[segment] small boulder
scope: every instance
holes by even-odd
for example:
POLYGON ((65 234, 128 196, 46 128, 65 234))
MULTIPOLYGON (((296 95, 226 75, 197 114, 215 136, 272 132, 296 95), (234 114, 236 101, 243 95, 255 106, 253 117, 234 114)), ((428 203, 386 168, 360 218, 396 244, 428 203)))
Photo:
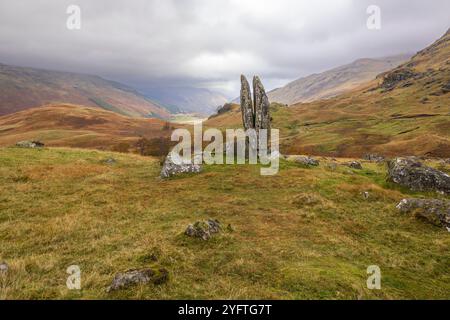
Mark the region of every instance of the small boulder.
POLYGON ((367 154, 362 158, 365 160, 376 162, 383 162, 385 160, 384 156, 376 154, 367 154))
POLYGON ((418 217, 423 218, 433 224, 437 226, 441 226, 446 227, 450 232, 450 200, 430 199, 404 199, 397 205, 397 209, 404 213, 411 213, 418 217))
POLYGON ((180 163, 180 164, 176 163, 173 161, 171 153, 169 153, 165 160, 160 174, 161 178, 168 178, 179 174, 188 173, 198 173, 202 171, 202 165, 198 164, 194 164, 193 161, 180 163))
POLYGON ((152 283, 156 285, 162 284, 168 281, 169 274, 167 270, 163 268, 155 269, 147 268, 145 269, 135 269, 129 270, 123 273, 116 274, 111 284, 106 291, 109 292, 127 288, 133 285, 142 284, 152 283))
POLYGON ((305 156, 298 156, 297 158, 296 156, 295 162, 296 162, 303 165, 312 166, 319 166, 319 161, 311 157, 305 156))
POLYGON ((414 191, 436 191, 445 194, 450 194, 450 176, 442 171, 426 166, 414 159, 408 158, 398 158, 388 162, 388 180, 398 184, 409 188, 414 191))
POLYGON ((212 235, 218 233, 220 230, 220 224, 218 220, 208 219, 210 220, 204 221, 199 221, 189 225, 185 231, 185 234, 190 237, 199 238, 206 241, 212 237, 212 235))
POLYGON ((108 165, 112 165, 117 163, 117 160, 111 157, 109 158, 108 158, 104 160, 103 159, 103 163, 107 164, 108 165))
POLYGON ((356 161, 353 161, 343 164, 351 168, 359 170, 362 170, 363 168, 360 162, 356 161))
POLYGON ((369 199, 370 195, 369 192, 365 191, 361 193, 363 194, 362 195, 365 200, 369 199))
POLYGON ((8 272, 9 268, 8 264, 4 262, 0 263, 0 274, 6 274, 8 272))
POLYGON ((44 143, 43 143, 39 141, 19 141, 21 142, 17 142, 16 145, 17 147, 26 148, 40 148, 44 147, 44 143))

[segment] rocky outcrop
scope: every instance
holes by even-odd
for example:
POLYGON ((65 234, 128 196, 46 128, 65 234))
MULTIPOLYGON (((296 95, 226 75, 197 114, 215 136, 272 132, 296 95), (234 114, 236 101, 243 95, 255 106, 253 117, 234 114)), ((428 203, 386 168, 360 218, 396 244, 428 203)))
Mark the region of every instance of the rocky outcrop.
POLYGON ((177 175, 187 173, 200 173, 202 170, 202 165, 198 164, 194 164, 193 161, 189 162, 180 163, 180 164, 176 163, 173 161, 171 153, 169 153, 165 160, 160 174, 161 178, 168 178, 177 175))
POLYGON ((204 221, 199 221, 189 225, 185 231, 185 234, 188 236, 201 239, 206 241, 206 240, 210 239, 213 235, 219 232, 221 228, 220 224, 218 220, 208 219, 210 220, 204 221))
POLYGON ((17 142, 16 145, 17 147, 26 148, 40 148, 44 147, 44 143, 43 143, 39 141, 19 141, 21 142, 17 142))
POLYGON ((414 159, 410 158, 398 158, 388 162, 388 180, 408 188, 414 191, 435 191, 446 194, 450 194, 450 176, 442 171, 426 166, 414 159))
POLYGON ((450 231, 450 200, 428 199, 404 199, 397 205, 397 209, 404 213, 409 213, 413 214, 417 217, 422 218, 435 225, 445 227, 450 231))
POLYGON ((253 77, 253 101, 252 101, 249 84, 244 75, 241 75, 241 89, 240 100, 243 124, 245 130, 250 129, 270 129, 270 104, 264 88, 258 76, 253 77))
POLYGON ((319 166, 319 161, 311 157, 305 156, 299 156, 295 158, 295 162, 303 165, 312 166, 319 166))
POLYGON ((391 90, 397 86, 398 84, 403 82, 406 80, 411 79, 416 77, 417 75, 412 69, 404 68, 399 68, 387 73, 383 76, 383 80, 381 86, 383 89, 387 90, 391 90))
POLYGON ((156 269, 149 268, 144 269, 135 269, 129 270, 123 273, 116 274, 111 284, 106 291, 109 292, 127 288, 133 285, 142 284, 152 283, 156 285, 162 284, 168 281, 169 274, 167 270, 163 268, 154 268, 156 269))

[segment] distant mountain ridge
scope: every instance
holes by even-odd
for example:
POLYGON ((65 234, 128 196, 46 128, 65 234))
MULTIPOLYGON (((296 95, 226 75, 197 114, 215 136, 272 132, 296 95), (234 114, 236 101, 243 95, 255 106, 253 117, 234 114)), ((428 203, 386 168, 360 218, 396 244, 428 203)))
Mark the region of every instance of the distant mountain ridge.
POLYGON ((390 70, 407 61, 413 55, 404 54, 389 57, 369 59, 370 58, 359 59, 349 64, 338 67, 322 73, 307 76, 294 81, 281 88, 274 89, 268 93, 269 101, 291 105, 295 103, 304 102, 311 102, 317 100, 331 98, 350 91, 374 79, 379 74, 390 70))
POLYGON ((54 103, 68 103, 96 107, 132 117, 146 117, 167 118, 171 115, 168 110, 139 93, 134 89, 120 83, 104 79, 99 76, 23 67, 0 64, 0 116, 31 108, 54 103))
MULTIPOLYGON (((348 92, 332 98, 305 103, 297 103, 287 107, 282 104, 271 103, 272 128, 280 129, 280 152, 284 154, 304 154, 339 157, 362 157, 367 154, 379 154, 389 157, 411 155, 450 158, 450 29, 443 36, 402 64, 390 70, 380 74, 372 80, 348 92)), ((242 127, 242 117, 239 106, 235 105, 214 117, 204 122, 204 127, 223 128, 242 127)))
POLYGON ((226 103, 229 99, 222 94, 218 92, 203 88, 187 87, 159 87, 157 88, 147 88, 139 91, 152 100, 161 104, 174 113, 193 113, 205 115, 210 115, 217 111, 218 107, 226 103))

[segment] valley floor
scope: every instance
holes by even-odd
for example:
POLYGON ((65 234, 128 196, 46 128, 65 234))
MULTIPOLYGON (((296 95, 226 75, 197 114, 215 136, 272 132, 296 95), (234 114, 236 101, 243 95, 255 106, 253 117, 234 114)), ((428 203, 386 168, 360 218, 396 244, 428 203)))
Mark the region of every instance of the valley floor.
POLYGON ((405 197, 437 196, 423 193, 415 194, 385 182, 385 165, 363 162, 363 170, 355 170, 342 166, 333 169, 327 166, 324 158, 318 168, 306 168, 290 162, 282 161, 279 174, 271 177, 259 176, 259 166, 207 166, 202 174, 184 176, 164 181, 159 178, 160 165, 158 160, 134 155, 85 150, 57 148, 34 149, 0 148, 0 260, 9 263, 9 273, 0 276, 0 299, 93 299, 97 298, 170 299, 391 299, 450 299, 450 232, 396 211, 396 204, 405 197), (170 272, 170 278, 167 284, 138 286, 112 293, 104 292, 116 273, 151 265, 162 266, 170 272), (208 241, 187 238, 183 233, 189 223, 208 218, 218 219, 224 227, 222 233, 208 241), (66 268, 71 265, 80 265, 82 290, 68 290, 66 286, 66 268), (369 265, 378 265, 382 271, 381 290, 368 290, 366 284, 369 265), (111 156, 118 162, 110 164, 104 162, 111 156), (364 191, 370 192, 367 200, 362 195, 364 191))

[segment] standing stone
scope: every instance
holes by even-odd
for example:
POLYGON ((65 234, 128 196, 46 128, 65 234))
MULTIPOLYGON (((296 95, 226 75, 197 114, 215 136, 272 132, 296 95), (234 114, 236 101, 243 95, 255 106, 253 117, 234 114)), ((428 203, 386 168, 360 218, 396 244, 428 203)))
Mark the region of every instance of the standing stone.
POLYGON ((255 128, 258 132, 259 129, 270 129, 270 104, 264 88, 258 76, 254 76, 253 81, 253 88, 255 111, 255 128))
POLYGON ((242 118, 245 131, 246 130, 253 128, 254 128, 254 123, 253 106, 251 96, 249 83, 248 82, 244 75, 241 75, 241 87, 240 102, 241 106, 242 118))

